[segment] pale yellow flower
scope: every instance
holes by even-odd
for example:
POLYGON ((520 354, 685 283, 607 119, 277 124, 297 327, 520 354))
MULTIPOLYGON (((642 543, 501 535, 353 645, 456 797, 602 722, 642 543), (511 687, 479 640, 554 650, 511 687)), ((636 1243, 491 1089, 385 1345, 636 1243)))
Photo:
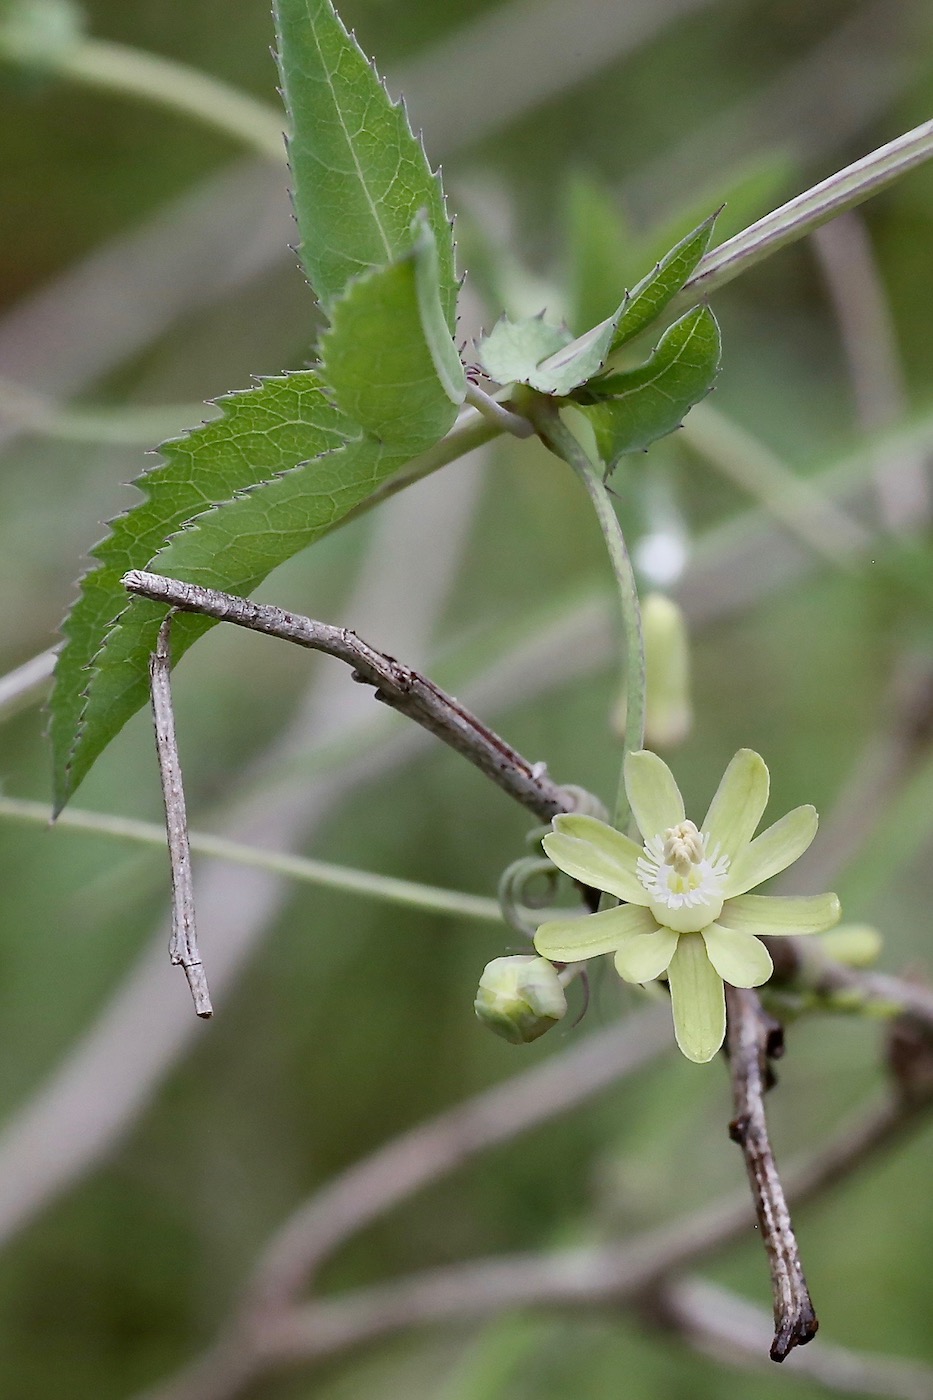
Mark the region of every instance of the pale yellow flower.
POLYGON ((817 933, 834 926, 841 915, 835 894, 798 897, 755 896, 747 892, 793 863, 811 844, 817 829, 817 814, 812 806, 797 807, 753 840, 768 800, 769 773, 760 755, 748 749, 739 751, 728 766, 701 827, 686 818, 682 796, 667 764, 646 749, 629 755, 625 769, 626 792, 644 847, 594 817, 570 814, 557 817, 542 844, 553 863, 577 881, 616 896, 622 904, 589 916, 547 921, 538 928, 534 942, 539 953, 552 961, 574 962, 612 952, 619 976, 641 984, 666 974, 670 986, 676 1038, 684 1055, 696 1062, 709 1061, 722 1045, 725 1033, 724 981, 738 987, 756 987, 769 979, 774 965, 760 937, 817 933))

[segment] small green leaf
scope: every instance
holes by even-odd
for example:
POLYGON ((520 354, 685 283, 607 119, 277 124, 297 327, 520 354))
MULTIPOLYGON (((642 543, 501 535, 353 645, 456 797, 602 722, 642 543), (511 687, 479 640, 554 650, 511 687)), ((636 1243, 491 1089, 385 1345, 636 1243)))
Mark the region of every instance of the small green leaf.
POLYGON ((393 103, 353 37, 347 33, 329 0, 275 0, 280 76, 292 129, 288 148, 294 186, 294 204, 301 240, 300 253, 311 284, 327 311, 353 278, 370 269, 398 261, 411 250, 411 222, 423 208, 437 242, 441 307, 449 332, 454 331, 458 288, 451 231, 439 178, 431 172, 421 143, 412 135, 402 104, 393 103))
POLYGON ((646 449, 653 442, 678 428, 686 412, 709 392, 718 370, 721 347, 718 325, 708 308, 695 308, 667 330, 649 359, 637 369, 591 381, 586 391, 590 397, 598 391, 605 399, 578 407, 592 427, 601 459, 611 471, 621 455, 646 449))
POLYGON ((613 316, 593 327, 583 335, 557 351, 539 364, 526 381, 530 386, 544 393, 565 396, 588 381, 602 369, 614 338, 620 309, 613 316))
MULTIPOLYGON (((146 696, 116 702, 105 724, 85 721, 85 690, 92 697, 100 684, 111 691, 117 689, 94 663, 118 616, 127 608, 127 596, 119 581, 128 568, 145 567, 170 535, 198 513, 307 459, 331 452, 360 431, 339 411, 314 371, 300 371, 284 377, 264 380, 257 387, 218 399, 223 416, 161 447, 166 461, 136 481, 146 499, 113 522, 110 535, 91 552, 96 564, 82 581, 80 595, 64 624, 65 645, 59 657, 51 705, 50 728, 53 749, 55 801, 59 808, 67 801, 93 761, 146 696)), ((349 509, 360 497, 351 483, 344 497, 329 468, 321 471, 321 490, 331 508, 349 509)), ((369 490, 369 477, 358 489, 369 490)), ((143 685, 147 663, 142 657, 143 685)))
POLYGON ((448 430, 456 415, 456 403, 462 402, 465 377, 440 311, 430 257, 434 244, 430 229, 424 224, 415 250, 402 260, 358 276, 332 305, 332 323, 321 339, 322 377, 331 385, 338 406, 368 433, 413 455, 438 440, 448 430), (460 398, 451 398, 449 381, 453 373, 449 358, 442 362, 448 383, 438 377, 435 357, 441 355, 440 338, 444 336, 460 372, 460 398), (435 355, 426 338, 421 306, 432 299, 438 310, 432 329, 435 355), (424 263, 419 287, 417 263, 424 263))
POLYGON ((503 317, 479 344, 478 357, 483 367, 492 378, 502 384, 515 382, 530 383, 538 364, 571 342, 573 338, 567 327, 550 325, 541 314, 515 322, 503 317))
POLYGON ((671 249, 626 297, 619 315, 615 332, 610 349, 611 354, 655 321, 674 296, 680 291, 695 269, 708 247, 719 210, 708 218, 671 249))

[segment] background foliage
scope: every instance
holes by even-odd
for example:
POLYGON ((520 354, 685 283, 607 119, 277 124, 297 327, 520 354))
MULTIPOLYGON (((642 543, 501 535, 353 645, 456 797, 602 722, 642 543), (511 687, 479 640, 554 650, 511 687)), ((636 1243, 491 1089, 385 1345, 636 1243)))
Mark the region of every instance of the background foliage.
MULTIPOLYGON (((164 1031, 158 1008, 177 1001, 188 1045, 102 1160, 34 1215, 28 1209, 30 1103, 69 1065, 164 922, 168 886, 162 857, 88 836, 0 828, 4 909, 0 941, 0 1234, 7 1233, 0 1287, 0 1373, 9 1396, 121 1397, 173 1367, 211 1334, 269 1230, 318 1182, 418 1118, 555 1050, 573 1029, 516 1050, 480 1030, 470 1008, 477 975, 505 943, 495 928, 398 911, 312 888, 288 886, 209 1026, 196 1025, 168 961, 151 975, 153 1016, 128 1023, 120 1055, 97 1075, 97 1098, 43 1151, 67 1156, 164 1031)), ((566 85, 530 41, 507 51, 494 20, 527 25, 535 6, 348 0, 341 13, 409 102, 458 215, 461 262, 474 272, 462 336, 499 313, 565 312, 582 326, 606 312, 656 255, 727 197, 717 238, 928 115, 933 84, 933 34, 922 4, 658 3, 640 43, 584 41, 606 7, 575 5, 566 85)), ((145 445, 199 417, 157 406, 190 403, 304 363, 318 327, 292 254, 283 173, 174 115, 63 84, 7 79, 0 93, 0 155, 7 212, 0 241, 0 375, 46 394, 151 411, 145 445)), ((409 660, 420 626, 427 669, 466 696, 482 678, 499 693, 482 706, 522 751, 609 799, 618 767, 607 720, 618 687, 611 647, 587 648, 586 620, 611 604, 598 534, 572 474, 533 445, 504 443, 481 464, 459 464, 392 505, 391 527, 375 516, 355 522, 276 572, 260 596, 350 625, 409 660), (550 680, 515 661, 562 617, 571 619, 550 680)), ((489 894, 504 863, 522 853, 526 819, 455 756, 423 747, 406 756, 389 722, 328 662, 217 628, 180 670, 176 690, 193 825, 213 829, 250 791, 253 835, 283 846, 281 805, 317 793, 327 812, 302 847, 316 856, 489 894), (372 759, 335 765, 334 735, 353 705, 373 737, 372 759), (312 679, 328 688, 311 712, 304 697, 312 679), (268 754, 286 724, 292 750, 268 754)), ((801 568, 779 588, 738 557, 719 604, 696 598, 695 732, 676 760, 689 802, 701 803, 737 746, 760 749, 774 773, 774 812, 811 799, 824 812, 886 714, 886 681, 906 647, 930 647, 928 610, 866 566, 845 573, 792 548, 801 568)), ((566 1121, 490 1156, 397 1211, 340 1255, 324 1281, 338 1287, 461 1257, 629 1231, 741 1182, 741 1160, 724 1135, 729 1091, 717 1066, 700 1072, 675 1056, 566 1121)), ((263 1396, 603 1397, 625 1377, 626 1397, 747 1395, 749 1380, 656 1341, 626 1320, 519 1321, 401 1339, 317 1376, 265 1382, 263 1396)), ((808 243, 770 261, 715 298, 726 350, 714 404, 805 474, 849 453, 862 437, 849 363, 819 260, 808 243)), ((840 1342, 930 1359, 930 1131, 797 1222, 826 1336, 840 1342)), ((146 462, 141 447, 17 432, 0 396, 0 594, 5 600, 0 672, 45 648, 70 600, 76 568, 146 462)), ((250 0, 149 0, 130 6, 90 4, 91 31, 185 60, 274 103, 268 7, 250 0)), ((887 937, 886 966, 925 966, 933 771, 918 764, 907 806, 838 888, 848 917, 875 919, 887 937)), ((933 171, 917 172, 864 208, 915 414, 930 410, 929 266, 933 171)), ((797 1028, 771 1110, 784 1158, 859 1099, 878 1076, 873 1028, 836 1020, 797 1028)), ((628 528, 645 529, 678 503, 701 559, 706 531, 742 521, 749 499, 679 439, 626 468, 628 528)), ((84 784, 81 805, 158 820, 160 801, 147 717, 138 715, 84 784)), ((34 709, 0 730, 4 791, 47 798, 48 756, 34 709)), ((754 1239, 709 1271, 761 1301, 767 1285, 754 1239)), ((215 866, 217 917, 201 931, 208 960, 237 925, 231 872, 215 866)), ((920 544, 878 543, 910 582, 926 587, 931 559, 920 544)), ((590 1025, 613 1019, 624 994, 610 979, 595 986, 590 1025)), ((787 1369, 754 1379, 757 1396, 810 1389, 787 1369)))

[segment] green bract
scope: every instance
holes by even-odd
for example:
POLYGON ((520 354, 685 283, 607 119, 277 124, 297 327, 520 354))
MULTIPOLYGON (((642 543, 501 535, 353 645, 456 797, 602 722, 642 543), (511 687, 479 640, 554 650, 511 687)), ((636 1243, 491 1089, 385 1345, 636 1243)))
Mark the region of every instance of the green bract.
POLYGON ((625 765, 625 788, 644 847, 597 819, 581 815, 559 815, 542 843, 551 861, 572 878, 624 900, 620 906, 587 916, 546 922, 536 932, 535 947, 545 958, 568 963, 611 952, 623 980, 644 983, 666 974, 670 986, 676 1039, 687 1059, 705 1063, 719 1050, 725 1035, 724 980, 737 987, 761 986, 774 969, 760 936, 818 933, 835 925, 841 914, 835 894, 800 897, 754 896, 747 892, 794 862, 810 845, 818 827, 813 806, 797 807, 753 840, 770 793, 768 769, 757 752, 738 751, 726 770, 701 828, 686 819, 682 796, 669 768, 657 755, 645 750, 630 754, 625 765))

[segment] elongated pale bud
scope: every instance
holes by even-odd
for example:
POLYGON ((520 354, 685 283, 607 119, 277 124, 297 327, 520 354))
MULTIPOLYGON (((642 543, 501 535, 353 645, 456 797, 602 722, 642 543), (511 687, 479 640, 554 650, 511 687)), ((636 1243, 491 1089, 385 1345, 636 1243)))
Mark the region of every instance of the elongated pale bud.
POLYGON ((530 955, 498 957, 487 965, 480 980, 474 1005, 477 1017, 494 1032, 512 1043, 528 1043, 542 1036, 565 1015, 567 1008, 566 996, 556 968, 544 958, 530 955))
POLYGON ((867 968, 875 963, 882 949, 883 941, 877 929, 867 924, 843 923, 833 929, 818 935, 819 946, 827 955, 851 968, 867 968))
POLYGON ((76 47, 82 37, 84 18, 82 9, 70 0, 12 0, 6 6, 0 4, 0 57, 37 72, 53 71, 69 51, 76 47))
MULTIPOLYGON (((645 645, 646 691, 645 744, 652 749, 672 748, 684 741, 692 726, 689 671, 689 642, 685 618, 680 606, 664 594, 653 592, 645 595, 641 603, 642 625, 645 645)), ((624 695, 613 716, 613 726, 620 737, 624 736, 626 711, 624 695)))

